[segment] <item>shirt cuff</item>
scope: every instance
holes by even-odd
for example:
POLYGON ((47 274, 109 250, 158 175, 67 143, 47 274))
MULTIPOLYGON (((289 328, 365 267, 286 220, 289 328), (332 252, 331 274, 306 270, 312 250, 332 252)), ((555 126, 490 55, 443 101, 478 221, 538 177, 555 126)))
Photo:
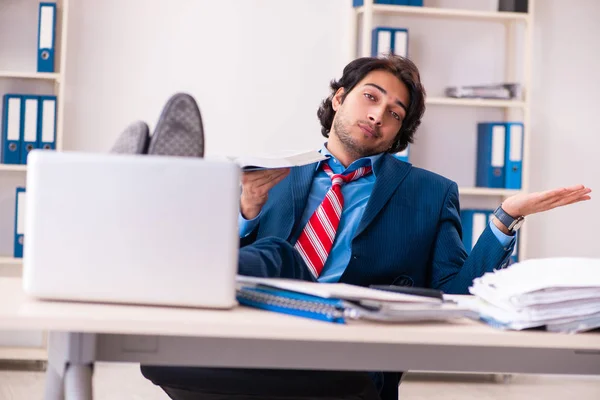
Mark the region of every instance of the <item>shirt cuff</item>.
POLYGON ((254 218, 250 220, 245 219, 241 213, 239 213, 238 220, 239 234, 241 238, 248 236, 258 225, 259 220, 262 213, 262 211, 254 218))
POLYGON ((511 236, 507 235, 498 228, 493 222, 494 221, 490 221, 490 227, 492 231, 501 244, 503 248, 507 249, 510 246, 512 246, 515 240, 516 235, 511 236))

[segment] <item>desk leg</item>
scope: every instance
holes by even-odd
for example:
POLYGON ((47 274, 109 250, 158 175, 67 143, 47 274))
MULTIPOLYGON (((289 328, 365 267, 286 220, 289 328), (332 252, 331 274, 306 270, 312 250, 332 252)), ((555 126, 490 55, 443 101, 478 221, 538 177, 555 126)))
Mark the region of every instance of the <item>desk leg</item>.
POLYGON ((56 365, 52 364, 49 359, 46 371, 45 391, 44 396, 44 400, 64 400, 64 387, 63 382, 64 366, 59 372, 56 365))
POLYGON ((77 364, 73 365, 69 365, 65 372, 64 384, 65 400, 93 400, 92 387, 92 376, 93 374, 92 365, 86 365, 77 364))
POLYGON ((96 353, 96 338, 94 334, 51 332, 48 339, 48 361, 46 375, 45 400, 92 400, 92 383, 93 365, 96 353))

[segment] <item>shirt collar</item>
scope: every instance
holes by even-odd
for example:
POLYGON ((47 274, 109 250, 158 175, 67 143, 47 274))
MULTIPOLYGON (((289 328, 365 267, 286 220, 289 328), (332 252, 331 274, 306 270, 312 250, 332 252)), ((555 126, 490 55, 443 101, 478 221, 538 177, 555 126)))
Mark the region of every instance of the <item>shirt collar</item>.
POLYGON ((324 160, 317 163, 316 169, 319 170, 322 162, 328 162, 329 167, 330 166, 334 173, 339 174, 346 174, 351 172, 361 167, 371 166, 373 175, 376 176, 379 163, 377 161, 382 157, 384 153, 380 153, 375 155, 361 158, 356 160, 349 165, 348 168, 344 168, 343 164, 336 159, 329 151, 327 148, 327 143, 324 143, 319 151, 320 153, 329 157, 327 160, 324 160))

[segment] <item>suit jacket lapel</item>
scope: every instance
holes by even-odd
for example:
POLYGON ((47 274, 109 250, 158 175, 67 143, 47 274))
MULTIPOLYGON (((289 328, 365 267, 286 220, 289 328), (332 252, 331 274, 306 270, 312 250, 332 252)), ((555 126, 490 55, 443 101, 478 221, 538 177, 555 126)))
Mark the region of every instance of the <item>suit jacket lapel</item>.
MULTIPOLYGON (((293 220, 292 224, 296 227, 300 220, 304 211, 310 191, 311 186, 316 170, 316 164, 310 164, 304 166, 293 168, 290 174, 290 180, 292 192, 293 220)), ((292 233, 294 238, 297 228, 292 228, 292 233)))
POLYGON ((405 178, 412 167, 408 164, 395 159, 389 155, 385 155, 381 158, 379 167, 377 171, 376 181, 359 226, 356 232, 355 237, 359 235, 373 220, 379 213, 384 205, 386 204, 391 196, 405 178))

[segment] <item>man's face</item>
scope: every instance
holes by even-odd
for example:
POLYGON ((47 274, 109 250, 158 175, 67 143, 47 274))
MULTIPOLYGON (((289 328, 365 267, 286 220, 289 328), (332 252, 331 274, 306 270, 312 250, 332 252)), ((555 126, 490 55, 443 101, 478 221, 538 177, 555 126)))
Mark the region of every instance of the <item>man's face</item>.
POLYGON ((387 151, 393 143, 406 115, 406 111, 409 101, 409 93, 407 87, 396 77, 387 71, 377 70, 369 73, 350 91, 342 103, 343 89, 338 90, 332 101, 335 113, 330 139, 338 140, 347 153, 358 158, 372 155, 387 151))

